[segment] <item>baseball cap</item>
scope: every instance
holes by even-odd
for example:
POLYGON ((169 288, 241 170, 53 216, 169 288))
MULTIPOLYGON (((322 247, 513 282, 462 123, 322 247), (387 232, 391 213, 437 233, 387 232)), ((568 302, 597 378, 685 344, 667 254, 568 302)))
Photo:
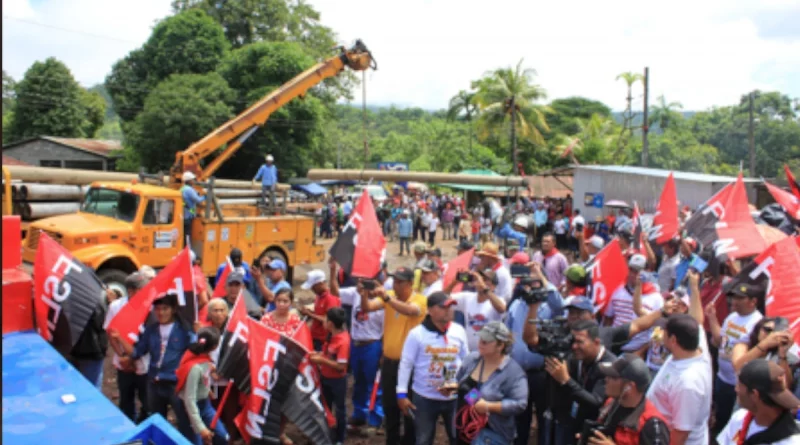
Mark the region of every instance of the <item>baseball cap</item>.
POLYGON ((449 297, 445 292, 437 291, 428 296, 427 301, 427 307, 429 308, 437 306, 442 307, 448 307, 457 304, 457 302, 449 297))
POLYGON ((594 235, 593 236, 586 240, 585 239, 585 244, 590 245, 598 250, 603 248, 605 244, 605 241, 600 236, 594 235))
POLYGON ((429 249, 426 252, 427 254, 432 255, 437 257, 441 257, 442 255, 441 249, 437 247, 429 249))
POLYGON ((650 384, 650 371, 644 360, 632 353, 626 353, 612 362, 604 362, 598 364, 598 370, 603 376, 622 379, 634 382, 639 390, 642 391, 650 384))
POLYGON ((140 267, 139 271, 143 276, 143 277, 149 281, 155 278, 156 274, 155 270, 150 266, 148 265, 144 265, 140 267))
POLYGON ((460 250, 469 250, 473 248, 475 246, 471 242, 466 240, 463 240, 458 244, 457 249, 460 250))
POLYGON ((237 282, 241 284, 244 283, 244 276, 240 273, 235 271, 230 273, 229 273, 226 284, 231 285, 229 284, 235 283, 237 282))
POLYGON ((142 273, 138 272, 134 272, 128 275, 124 281, 125 288, 138 290, 142 288, 147 284, 147 280, 142 273))
POLYGON ((778 364, 762 359, 757 359, 749 362, 742 368, 739 374, 739 382, 750 390, 758 390, 760 394, 766 396, 779 406, 787 410, 793 410, 800 407, 800 400, 787 388, 785 380, 785 372, 778 364))
POLYGON ((573 296, 566 299, 564 306, 566 309, 573 308, 580 310, 594 312, 594 306, 588 298, 584 297, 579 297, 573 296))
POLYGON ((585 284, 587 273, 585 267, 579 264, 572 264, 566 269, 565 274, 567 280, 573 284, 577 284, 580 285, 585 284))
POLYGON ((267 264, 267 268, 273 270, 281 270, 285 272, 287 269, 285 262, 279 259, 274 259, 267 264))
POLYGON ((315 269, 308 272, 306 281, 300 287, 305 290, 311 289, 314 285, 326 282, 326 277, 324 271, 317 269, 315 269))
POLYGON ((424 253, 427 249, 427 245, 423 242, 418 242, 413 245, 413 249, 415 253, 424 253))
POLYGON ((619 237, 625 240, 629 243, 633 243, 633 234, 631 231, 627 230, 619 230, 618 233, 619 237))
POLYGON ((401 267, 396 269, 394 273, 388 275, 396 281, 413 281, 414 277, 414 271, 406 267, 401 267))
POLYGON ((644 255, 638 254, 634 254, 630 259, 628 263, 629 268, 634 269, 638 271, 645 269, 646 265, 646 259, 644 255))
POLYGON ((510 264, 526 264, 530 262, 530 257, 527 253, 523 252, 518 252, 511 256, 511 257, 509 261, 510 264))
POLYGON ((479 332, 479 338, 485 342, 497 341, 505 343, 511 341, 511 333, 506 325, 499 321, 492 321, 485 325, 479 332))
POLYGON ((766 290, 763 286, 754 284, 746 283, 737 284, 728 290, 727 294, 734 296, 741 296, 749 298, 764 298, 766 294, 766 290))
POLYGON ((424 272, 436 272, 440 269, 439 268, 436 262, 430 259, 423 259, 418 263, 417 267, 420 269, 424 272))

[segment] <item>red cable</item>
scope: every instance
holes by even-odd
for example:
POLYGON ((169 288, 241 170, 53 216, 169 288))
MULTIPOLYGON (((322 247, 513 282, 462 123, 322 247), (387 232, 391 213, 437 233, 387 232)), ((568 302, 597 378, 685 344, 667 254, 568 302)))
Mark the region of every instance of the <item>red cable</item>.
POLYGON ((463 441, 467 442, 471 442, 484 427, 488 421, 488 415, 478 413, 474 406, 466 405, 458 411, 456 418, 456 427, 463 441))

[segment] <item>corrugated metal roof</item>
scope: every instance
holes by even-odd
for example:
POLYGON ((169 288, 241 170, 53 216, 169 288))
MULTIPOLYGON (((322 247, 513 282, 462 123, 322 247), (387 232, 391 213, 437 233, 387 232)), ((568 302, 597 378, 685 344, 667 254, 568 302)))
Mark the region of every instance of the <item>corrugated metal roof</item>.
POLYGON ((113 152, 123 149, 122 145, 119 141, 111 140, 105 140, 78 138, 67 138, 47 136, 42 136, 43 139, 71 147, 77 149, 97 154, 106 157, 112 156, 113 152))
POLYGON ((2 154, 2 165, 7 166, 5 165, 22 166, 29 166, 31 165, 24 162, 9 156, 2 154))
MULTIPOLYGON (((725 183, 736 181, 736 177, 715 175, 699 173, 676 171, 648 168, 633 166, 609 165, 580 165, 573 168, 578 169, 601 171, 657 177, 667 178, 670 172, 672 172, 676 180, 682 180, 698 182, 725 183)), ((751 182, 756 183, 761 181, 755 178, 744 178, 744 182, 751 182)))

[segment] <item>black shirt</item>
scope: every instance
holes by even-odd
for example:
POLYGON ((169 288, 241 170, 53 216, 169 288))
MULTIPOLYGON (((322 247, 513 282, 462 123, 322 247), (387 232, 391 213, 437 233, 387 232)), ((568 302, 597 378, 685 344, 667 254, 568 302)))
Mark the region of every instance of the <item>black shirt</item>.
POLYGON ((586 419, 594 420, 598 418, 599 410, 603 405, 606 399, 605 378, 599 371, 598 364, 605 362, 613 362, 617 357, 609 351, 605 349, 598 359, 589 364, 585 364, 573 358, 568 359, 568 364, 570 379, 567 383, 556 388, 556 394, 557 398, 554 404, 554 415, 560 422, 568 422, 581 426, 586 419), (576 410, 572 407, 577 403, 576 410))
POLYGON ((610 350, 614 354, 618 355, 621 354, 621 347, 626 344, 627 344, 630 338, 631 323, 626 323, 617 327, 603 326, 599 326, 599 337, 603 346, 610 350))

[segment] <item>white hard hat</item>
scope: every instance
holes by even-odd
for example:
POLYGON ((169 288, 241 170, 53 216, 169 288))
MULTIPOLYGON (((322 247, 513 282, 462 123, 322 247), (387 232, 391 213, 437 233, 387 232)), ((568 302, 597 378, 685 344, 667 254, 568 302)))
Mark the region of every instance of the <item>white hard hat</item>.
POLYGON ((269 155, 266 155, 265 159, 270 162, 274 161, 274 159, 272 155, 271 154, 267 154, 269 155))
POLYGON ((195 174, 190 171, 187 171, 183 173, 182 178, 183 182, 186 182, 191 180, 195 180, 196 178, 195 174))
POLYGON ((526 229, 528 228, 529 222, 528 218, 524 216, 518 216, 514 219, 513 224, 522 227, 526 229))

